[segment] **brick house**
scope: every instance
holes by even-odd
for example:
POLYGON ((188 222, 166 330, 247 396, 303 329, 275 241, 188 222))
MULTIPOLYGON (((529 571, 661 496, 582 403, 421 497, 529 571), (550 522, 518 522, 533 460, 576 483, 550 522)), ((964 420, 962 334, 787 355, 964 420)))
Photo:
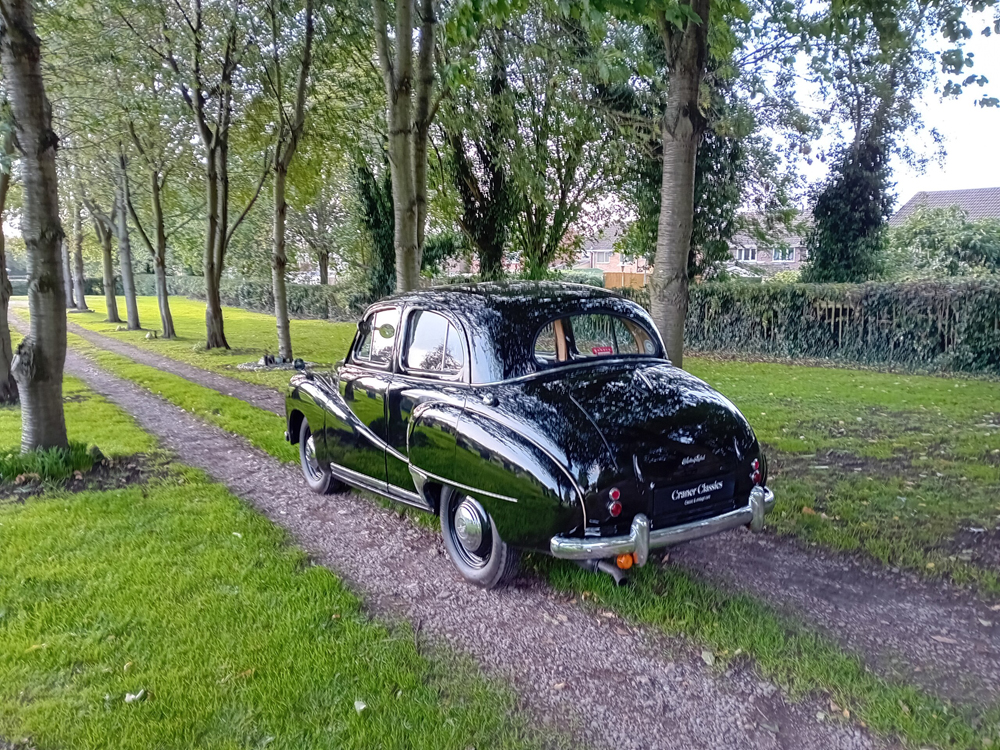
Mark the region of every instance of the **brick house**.
POLYGON ((808 255, 804 236, 798 232, 781 230, 773 242, 763 243, 751 234, 743 231, 736 234, 730 244, 730 250, 734 262, 745 264, 754 264, 760 266, 762 271, 775 272, 786 270, 799 270, 808 255))

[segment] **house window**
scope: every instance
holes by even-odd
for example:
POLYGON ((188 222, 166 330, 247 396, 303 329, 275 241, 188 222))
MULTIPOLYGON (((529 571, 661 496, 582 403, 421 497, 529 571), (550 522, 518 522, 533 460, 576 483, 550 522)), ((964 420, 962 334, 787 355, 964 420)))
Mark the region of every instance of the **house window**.
POLYGON ((612 251, 592 251, 591 256, 594 265, 608 264, 611 260, 612 251))
POLYGON ((776 247, 773 251, 773 260, 776 262, 789 262, 794 261, 794 249, 790 247, 776 247))
POLYGON ((755 246, 742 246, 737 248, 737 261, 757 261, 757 250, 755 246))

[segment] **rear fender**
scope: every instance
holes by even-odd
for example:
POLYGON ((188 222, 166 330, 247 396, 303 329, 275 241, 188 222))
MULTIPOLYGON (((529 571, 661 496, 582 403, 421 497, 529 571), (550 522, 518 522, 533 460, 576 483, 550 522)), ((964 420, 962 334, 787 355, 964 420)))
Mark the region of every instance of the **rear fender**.
POLYGON ((502 538, 513 546, 548 551, 551 537, 557 534, 568 534, 583 528, 585 519, 580 490, 565 469, 538 444, 487 414, 434 404, 415 416, 413 430, 429 448, 430 440, 443 441, 443 433, 448 432, 447 447, 425 450, 415 445, 411 434, 410 461, 419 487, 426 487, 426 482, 439 482, 478 500, 490 514, 502 538))

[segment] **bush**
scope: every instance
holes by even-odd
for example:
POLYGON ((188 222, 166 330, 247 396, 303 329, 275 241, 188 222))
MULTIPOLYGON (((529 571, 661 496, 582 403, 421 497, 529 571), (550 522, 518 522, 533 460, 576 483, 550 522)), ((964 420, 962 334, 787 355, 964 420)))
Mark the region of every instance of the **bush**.
POLYGON ((570 269, 559 271, 557 275, 558 280, 571 283, 584 284, 604 288, 604 273, 599 269, 570 269))
POLYGON ((813 358, 831 358, 871 364, 889 364, 921 369, 1000 373, 1000 282, 931 283, 839 285, 786 284, 748 285, 706 284, 692 289, 685 338, 692 349, 813 358))
POLYGON ((0 456, 0 481, 13 482, 20 476, 34 476, 40 481, 59 481, 67 479, 77 470, 85 472, 90 470, 94 464, 100 457, 99 451, 89 450, 84 443, 73 442, 68 449, 56 448, 37 450, 26 453, 12 452, 0 456))
MULTIPOLYGON (((287 300, 290 314, 295 316, 336 320, 353 320, 358 307, 364 306, 364 300, 356 299, 348 287, 340 285, 313 285, 287 284, 287 300)), ((273 291, 270 279, 224 279, 219 287, 222 304, 273 314, 273 291)), ((204 279, 199 276, 167 276, 168 294, 175 296, 184 296, 200 299, 206 298, 204 279)), ((136 293, 141 296, 156 296, 155 274, 135 274, 136 293)), ((87 294, 104 295, 103 282, 98 279, 87 279, 87 294)), ((116 279, 116 294, 123 295, 120 279, 116 279)))

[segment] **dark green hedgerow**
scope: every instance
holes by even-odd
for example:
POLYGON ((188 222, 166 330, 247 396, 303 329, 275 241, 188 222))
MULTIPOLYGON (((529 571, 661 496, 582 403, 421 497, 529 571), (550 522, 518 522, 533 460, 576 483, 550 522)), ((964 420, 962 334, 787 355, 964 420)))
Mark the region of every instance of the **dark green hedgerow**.
MULTIPOLYGON (((936 282, 846 285, 796 284, 739 284, 709 283, 692 287, 686 327, 686 343, 691 349, 705 351, 717 350, 797 358, 829 358, 869 364, 883 364, 923 370, 948 370, 1000 374, 1000 283, 994 281, 936 282)), ((621 290, 631 298, 648 307, 648 290, 621 290)))
MULTIPOLYGON (((289 313, 298 317, 336 320, 356 320, 358 308, 363 307, 363 301, 356 298, 356 290, 340 285, 321 285, 287 284, 287 297, 289 313)), ((220 286, 221 302, 226 305, 267 313, 273 312, 273 294, 271 279, 244 279, 240 280, 224 280, 220 286)), ((167 280, 169 295, 206 299, 203 276, 169 276, 167 280)), ((151 274, 135 274, 136 292, 140 296, 156 296, 155 276, 151 274)), ((88 279, 87 286, 87 295, 103 295, 103 285, 99 279, 88 279)), ((116 294, 123 294, 120 281, 116 285, 116 294)))

